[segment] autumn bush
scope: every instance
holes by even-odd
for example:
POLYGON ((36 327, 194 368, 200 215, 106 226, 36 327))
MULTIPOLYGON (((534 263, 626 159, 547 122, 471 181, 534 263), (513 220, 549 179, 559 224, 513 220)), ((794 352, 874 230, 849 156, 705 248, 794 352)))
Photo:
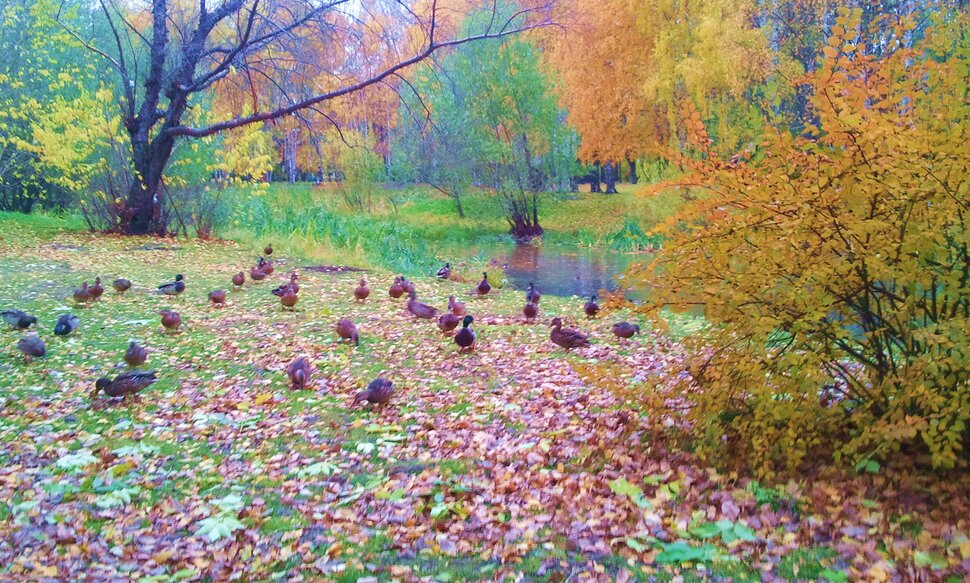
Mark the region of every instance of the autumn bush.
POLYGON ((937 469, 965 465, 970 411, 970 345, 970 258, 966 228, 970 211, 967 80, 966 14, 948 22, 942 19, 923 38, 915 40, 913 22, 883 23, 878 48, 865 45, 858 12, 843 12, 833 26, 820 68, 803 79, 811 91, 813 123, 797 136, 784 129, 768 130, 761 145, 727 161, 717 157, 698 114, 689 112, 686 123, 695 154, 682 161, 695 169, 688 181, 706 192, 663 228, 667 243, 643 278, 654 291, 650 308, 702 306, 712 328, 688 341, 697 350, 684 381, 689 423, 703 455, 749 461, 764 475, 795 469, 824 452, 869 472, 901 449, 921 455, 937 469))

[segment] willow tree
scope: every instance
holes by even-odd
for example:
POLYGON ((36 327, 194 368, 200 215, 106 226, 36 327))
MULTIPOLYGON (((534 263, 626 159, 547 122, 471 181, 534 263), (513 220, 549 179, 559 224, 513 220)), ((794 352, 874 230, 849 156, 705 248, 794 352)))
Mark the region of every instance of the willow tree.
POLYGON ((225 0, 218 2, 202 0, 153 0, 146 13, 133 13, 127 5, 110 0, 99 0, 100 11, 111 33, 90 41, 84 32, 65 25, 78 41, 107 62, 117 79, 118 104, 130 146, 132 180, 124 202, 122 229, 129 234, 164 233, 165 227, 160 211, 164 203, 164 178, 177 142, 189 138, 200 138, 247 125, 263 123, 315 109, 326 102, 378 84, 389 84, 406 68, 420 62, 442 48, 506 36, 547 24, 552 0, 522 6, 509 16, 500 16, 497 5, 489 1, 483 9, 495 15, 474 31, 458 34, 443 24, 456 9, 441 2, 377 1, 383 11, 393 11, 397 19, 407 24, 404 36, 397 27, 380 36, 379 59, 348 59, 335 63, 311 62, 316 52, 302 49, 320 41, 338 45, 344 54, 374 54, 374 47, 355 46, 363 36, 355 33, 372 24, 366 21, 371 3, 340 0, 225 0), (191 115, 191 110, 205 105, 207 93, 224 78, 239 74, 266 79, 278 89, 276 102, 262 110, 193 125, 190 120, 213 117, 191 115), (294 84, 288 72, 303 65, 316 68, 317 74, 294 84))

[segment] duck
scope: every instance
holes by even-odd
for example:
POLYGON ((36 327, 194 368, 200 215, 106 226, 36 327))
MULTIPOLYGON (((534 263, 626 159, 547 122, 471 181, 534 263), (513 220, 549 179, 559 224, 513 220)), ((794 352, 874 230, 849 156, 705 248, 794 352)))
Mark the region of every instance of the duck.
POLYGON ((455 295, 450 295, 448 305, 449 310, 455 315, 459 317, 466 315, 467 311, 465 303, 457 301, 455 295))
POLYGON ((358 330, 353 321, 348 318, 342 318, 336 323, 335 330, 342 340, 352 340, 356 346, 359 346, 359 335, 358 330))
POLYGON ((100 277, 96 277, 94 285, 89 289, 92 300, 98 301, 103 294, 105 290, 102 284, 100 277))
POLYGON ((170 295, 177 296, 182 293, 185 289, 184 276, 181 274, 177 274, 174 281, 163 284, 158 287, 158 293, 166 295, 170 295))
POLYGON ((418 302, 416 292, 412 291, 409 294, 409 300, 407 304, 408 311, 417 318, 422 319, 432 319, 436 317, 438 313, 437 309, 426 304, 418 302))
POLYGON ((535 285, 534 282, 530 282, 527 291, 526 295, 526 299, 527 303, 539 304, 541 297, 541 295, 538 289, 535 285))
POLYGON ((522 310, 523 315, 528 322, 533 322, 538 314, 538 305, 533 302, 527 302, 524 306, 522 310))
POLYGON ((243 271, 240 271, 234 275, 233 275, 232 279, 233 289, 237 290, 241 288, 245 281, 245 276, 243 271))
POLYGON ((458 326, 462 318, 449 311, 444 313, 438 318, 437 325, 440 330, 445 334, 452 332, 458 326))
POLYGON ((369 295, 370 294, 370 290, 365 279, 366 278, 361 278, 359 285, 355 288, 354 292, 354 296, 357 302, 364 302, 369 295))
POLYGON ((401 277, 397 276, 394 280, 388 291, 390 297, 397 299, 403 295, 405 290, 403 285, 401 283, 401 277))
POLYGON ((214 290, 209 293, 208 297, 211 303, 216 307, 224 307, 226 300, 226 295, 225 291, 221 290, 214 290))
POLYGON ((300 288, 298 286, 294 287, 295 282, 291 277, 291 281, 283 284, 271 290, 272 294, 278 297, 282 297, 286 292, 291 290, 296 294, 300 288))
POLYGON ((575 329, 570 328, 562 329, 562 319, 557 317, 552 320, 550 324, 552 328, 550 336, 552 342, 568 350, 572 348, 589 347, 590 343, 587 335, 575 329))
POLYGON ((477 293, 480 295, 485 295, 489 293, 491 289, 491 286, 488 280, 487 272, 483 272, 483 278, 476 288, 477 293))
POLYGON ((266 256, 270 256, 273 254, 273 250, 271 242, 264 247, 263 251, 266 256))
POLYGON ((74 314, 62 314, 57 321, 54 330, 55 335, 66 336, 71 334, 76 331, 80 324, 80 320, 78 316, 74 314))
POLYGON ((17 344, 18 349, 24 354, 24 359, 25 363, 29 363, 32 358, 40 358, 46 355, 46 346, 42 339, 35 335, 21 337, 17 344))
POLYGON ((416 291, 414 284, 410 281, 406 279, 406 277, 402 275, 401 278, 401 285, 403 286, 404 292, 409 294, 416 291))
POLYGON ((260 257, 258 261, 257 267, 267 275, 271 275, 275 269, 272 262, 261 257, 260 257))
POLYGON ((442 279, 449 279, 451 274, 450 263, 445 262, 445 266, 438 270, 437 274, 437 278, 442 279))
POLYGON ((596 297, 594 294, 584 305, 584 311, 589 318, 593 318, 599 312, 600 308, 596 301, 596 297))
POLYGON ((36 324, 37 318, 17 309, 8 309, 0 312, 0 317, 12 328, 22 330, 28 329, 31 325, 36 324))
POLYGON ((87 302, 91 299, 89 286, 85 281, 80 288, 76 288, 73 293, 73 300, 79 305, 87 302))
POLYGON ((612 327, 613 334, 619 338, 627 339, 631 338, 635 334, 640 334, 640 329, 639 325, 631 324, 627 322, 617 322, 612 327))
POLYGON ((286 373, 291 383, 291 388, 296 389, 304 389, 311 373, 311 367, 309 361, 304 357, 298 357, 289 364, 286 369, 286 373))
POLYGON ((280 298, 280 302, 283 308, 293 310, 298 301, 298 296, 292 289, 288 289, 280 298))
POLYGON ((265 279, 266 273, 260 269, 256 267, 250 269, 250 276, 252 280, 257 281, 261 281, 265 279))
POLYGON ((161 322, 166 331, 173 331, 177 332, 181 324, 181 318, 178 312, 170 310, 163 310, 158 312, 162 317, 161 322))
POLYGON ((115 290, 118 294, 123 294, 130 289, 132 285, 129 279, 123 278, 118 278, 113 281, 112 285, 115 290))
POLYGON ((393 393, 393 382, 383 378, 377 378, 370 382, 367 388, 356 395, 352 401, 351 408, 363 401, 384 406, 389 402, 393 393))
POLYGON ((459 350, 462 351, 473 347, 476 339, 476 335, 474 331, 469 328, 474 319, 471 315, 466 315, 462 321, 462 327, 454 337, 455 343, 459 346, 459 350))
POLYGON ((131 341, 124 357, 125 362, 131 367, 136 367, 145 363, 148 355, 148 350, 134 341, 131 341))
POLYGON ((300 290, 300 286, 297 281, 298 277, 299 277, 297 273, 291 273, 290 278, 289 285, 292 290, 297 294, 300 290))
POLYGON ((90 393, 90 399, 94 400, 97 396, 99 392, 103 392, 110 397, 127 397, 127 395, 135 395, 157 381, 156 371, 143 371, 131 370, 123 373, 112 379, 105 377, 97 379, 94 390, 90 393))

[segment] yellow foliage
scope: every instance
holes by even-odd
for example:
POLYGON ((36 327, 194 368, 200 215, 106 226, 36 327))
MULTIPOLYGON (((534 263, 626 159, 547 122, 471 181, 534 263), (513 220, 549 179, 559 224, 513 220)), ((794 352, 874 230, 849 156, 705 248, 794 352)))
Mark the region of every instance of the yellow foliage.
POLYGON ((690 367, 690 419, 706 454, 742 453, 766 474, 795 467, 821 449, 852 461, 888 456, 904 444, 921 444, 936 467, 950 468, 964 460, 970 417, 970 239, 966 230, 970 209, 970 151, 966 146, 970 108, 965 98, 967 61, 966 20, 948 23, 964 33, 933 34, 914 48, 903 42, 912 23, 899 22, 878 57, 858 43, 859 12, 843 12, 833 29, 823 66, 809 78, 817 124, 796 137, 784 130, 770 130, 750 161, 718 159, 693 108, 686 108, 686 124, 699 157, 691 182, 706 184, 708 193, 667 224, 668 242, 644 278, 654 292, 650 308, 703 306, 713 330, 689 341, 700 356, 690 367), (962 46, 947 45, 943 39, 961 39, 962 46))

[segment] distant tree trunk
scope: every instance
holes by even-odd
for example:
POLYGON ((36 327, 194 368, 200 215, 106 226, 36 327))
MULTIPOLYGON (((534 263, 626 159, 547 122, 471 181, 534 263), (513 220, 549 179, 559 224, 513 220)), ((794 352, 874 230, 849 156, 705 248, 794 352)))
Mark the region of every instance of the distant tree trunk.
POLYGON ((578 188, 581 181, 579 177, 571 176, 569 179, 569 191, 574 193, 578 192, 578 188))
POLYGON ((594 168, 590 175, 590 193, 598 193, 602 192, 600 183, 601 181, 601 168, 599 162, 594 162, 594 168))
POLYGON ((636 161, 632 159, 628 160, 629 172, 629 182, 632 184, 638 184, 638 179, 636 165, 636 161))
POLYGON ((603 176, 606 187, 605 194, 617 194, 616 185, 618 165, 614 162, 609 162, 605 164, 603 176))

